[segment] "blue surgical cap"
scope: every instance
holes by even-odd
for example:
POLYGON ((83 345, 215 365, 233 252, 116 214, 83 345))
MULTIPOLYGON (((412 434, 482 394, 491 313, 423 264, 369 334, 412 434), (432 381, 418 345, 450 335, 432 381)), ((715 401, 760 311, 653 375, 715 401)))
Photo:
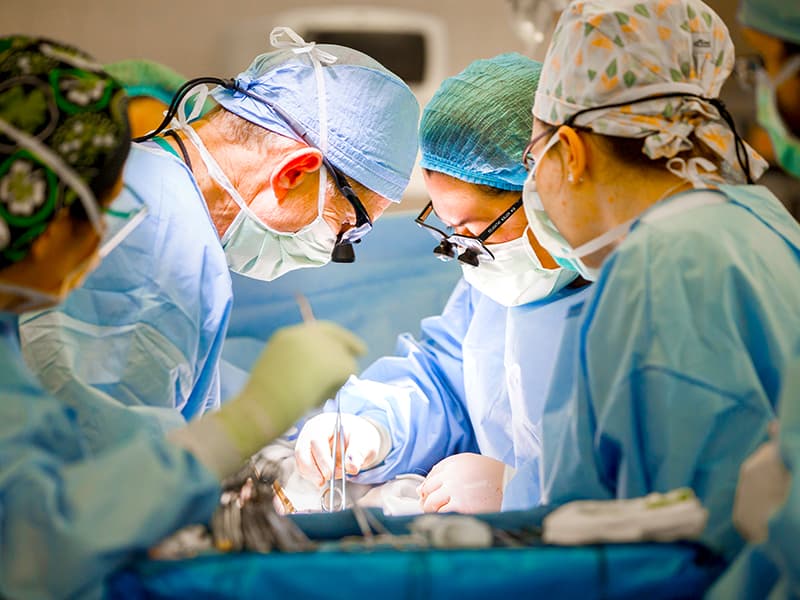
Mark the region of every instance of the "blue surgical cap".
MULTIPOLYGON (((398 202, 408 183, 416 157, 418 146, 416 131, 419 115, 418 104, 411 90, 402 80, 365 54, 337 45, 318 44, 315 48, 336 57, 336 62, 322 65, 326 88, 328 129, 328 146, 325 153, 330 162, 351 178, 391 201, 398 202)), ((285 49, 260 55, 236 80, 238 85, 278 105, 305 128, 314 144, 319 144, 319 108, 315 72, 308 54, 285 49)), ((297 138, 284 121, 266 105, 238 92, 219 87, 212 92, 213 98, 226 109, 255 124, 288 137, 297 138)))
POLYGON ((541 70, 541 64, 517 53, 507 53, 488 59, 475 61, 459 74, 444 81, 424 110, 420 124, 421 163, 423 168, 444 173, 469 183, 482 184, 505 190, 521 190, 527 175, 521 161, 521 156, 531 136, 532 122, 531 110, 541 70))
POLYGON ((744 25, 790 43, 800 44, 800 2, 796 0, 742 0, 740 7, 738 18, 744 25))

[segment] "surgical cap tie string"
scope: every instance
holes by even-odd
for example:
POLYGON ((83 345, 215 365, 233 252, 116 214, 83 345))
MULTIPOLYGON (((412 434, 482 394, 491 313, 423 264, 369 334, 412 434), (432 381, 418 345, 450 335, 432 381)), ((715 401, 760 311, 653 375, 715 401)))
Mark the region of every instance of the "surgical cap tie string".
POLYGON ((273 47, 278 48, 289 48, 296 54, 300 54, 307 53, 315 57, 319 62, 330 65, 336 62, 338 58, 332 54, 317 48, 315 42, 306 42, 302 37, 289 27, 275 27, 270 34, 270 42, 273 47), (281 39, 282 35, 290 39, 281 39))
POLYGON ((736 156, 748 184, 753 184, 749 156, 744 143, 736 128, 734 119, 721 99, 717 98, 709 98, 696 94, 681 92, 654 94, 653 95, 634 100, 584 108, 574 113, 564 121, 563 125, 570 126, 577 126, 576 121, 578 117, 590 112, 597 110, 626 107, 637 103, 669 98, 695 98, 707 103, 716 109, 723 121, 727 124, 734 136, 736 151, 736 156))
POLYGON ((704 187, 707 177, 700 173, 700 168, 708 173, 712 173, 717 170, 717 166, 708 159, 701 157, 694 157, 687 159, 680 157, 673 157, 667 161, 666 168, 672 173, 681 179, 688 181, 695 188, 699 188, 704 187))

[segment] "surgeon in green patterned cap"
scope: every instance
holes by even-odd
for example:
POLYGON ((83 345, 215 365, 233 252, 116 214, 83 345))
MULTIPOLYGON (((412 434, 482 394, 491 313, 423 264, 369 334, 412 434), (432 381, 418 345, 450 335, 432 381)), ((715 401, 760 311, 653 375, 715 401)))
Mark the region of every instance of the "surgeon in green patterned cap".
MULTIPOLYGON (((135 191, 119 182, 130 144, 123 88, 89 56, 64 44, 24 37, 0 38, 0 491, 2 519, 0 533, 0 598, 102 597, 102 580, 125 562, 181 527, 209 521, 218 502, 221 479, 236 472, 248 452, 232 449, 240 439, 222 449, 217 445, 213 470, 203 466, 202 449, 211 435, 233 419, 255 419, 260 429, 248 433, 255 450, 272 440, 306 409, 340 386, 352 370, 344 343, 324 342, 347 334, 321 321, 276 332, 244 392, 209 417, 192 422, 200 433, 195 438, 179 429, 170 440, 154 432, 147 414, 122 406, 101 390, 84 390, 68 401, 49 395, 22 359, 16 312, 59 302, 126 231, 136 231, 136 219, 147 211, 135 209, 135 191), (298 363, 310 370, 292 390, 277 376, 298 363), (91 427, 107 429, 108 446, 100 452, 90 446, 91 427), (277 385, 289 394, 282 403, 277 385), (263 409, 253 417, 253 406, 263 409)), ((172 390, 158 389, 165 397, 172 390)))
POLYGON ((128 153, 130 137, 126 115, 126 96, 120 84, 101 70, 101 66, 78 50, 54 42, 23 37, 12 37, 0 39, 0 310, 13 311, 56 303, 78 284, 92 264, 105 227, 101 214, 103 206, 116 196, 121 186, 121 172, 128 153))

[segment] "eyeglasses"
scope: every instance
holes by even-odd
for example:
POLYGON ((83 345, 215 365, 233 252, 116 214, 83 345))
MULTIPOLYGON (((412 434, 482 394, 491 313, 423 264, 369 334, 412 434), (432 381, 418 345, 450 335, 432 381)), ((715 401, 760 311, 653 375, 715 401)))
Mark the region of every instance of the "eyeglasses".
POLYGON ((556 127, 551 127, 531 139, 523 152, 521 162, 525 169, 529 172, 533 170, 536 164, 536 160, 531 152, 538 142, 555 131, 556 127))
POLYGON ((479 266, 481 260, 486 261, 494 260, 494 254, 485 246, 485 241, 523 205, 521 197, 488 226, 482 233, 477 236, 462 234, 456 234, 451 231, 444 231, 425 222, 433 212, 433 205, 430 201, 416 218, 415 222, 431 234, 440 243, 434 248, 433 252, 440 260, 449 261, 457 258, 461 262, 475 267, 479 266))

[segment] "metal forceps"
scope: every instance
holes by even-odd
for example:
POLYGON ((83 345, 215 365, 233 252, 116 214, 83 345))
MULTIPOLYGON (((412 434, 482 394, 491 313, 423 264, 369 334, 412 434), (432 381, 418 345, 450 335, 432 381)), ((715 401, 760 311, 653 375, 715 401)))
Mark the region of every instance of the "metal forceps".
MULTIPOLYGON (((336 400, 336 417, 331 448, 332 468, 331 478, 323 490, 320 500, 322 511, 331 512, 344 509, 346 505, 346 480, 344 471, 345 453, 345 446, 344 433, 341 420, 342 416, 338 394, 336 400), (338 458, 341 464, 342 472, 341 487, 337 489, 335 483, 335 472, 338 458)), ((307 298, 299 292, 294 295, 304 322, 310 322, 315 320, 311 306, 307 298)))
POLYGON ((346 479, 344 470, 345 456, 345 446, 344 431, 342 426, 340 405, 338 395, 336 401, 336 417, 332 439, 331 451, 332 465, 332 472, 331 477, 321 495, 321 507, 323 511, 332 512, 339 510, 344 510, 346 505, 346 479), (336 482, 335 473, 337 462, 337 458, 341 464, 342 474, 340 488, 336 488, 336 482))

